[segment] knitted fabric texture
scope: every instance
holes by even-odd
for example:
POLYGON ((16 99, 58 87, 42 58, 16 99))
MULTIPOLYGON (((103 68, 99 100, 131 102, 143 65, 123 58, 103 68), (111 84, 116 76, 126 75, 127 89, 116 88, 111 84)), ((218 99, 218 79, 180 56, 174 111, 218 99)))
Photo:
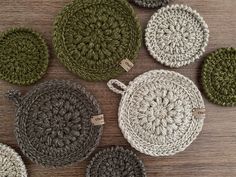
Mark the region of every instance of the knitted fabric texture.
POLYGON ((22 28, 15 28, 7 31, 1 34, 0 35, 0 78, 14 84, 23 85, 28 85, 34 83, 42 77, 45 73, 47 69, 48 65, 48 60, 49 56, 47 47, 45 42, 42 38, 38 33, 34 32, 30 29, 22 28))
POLYGON ((200 57, 204 52, 208 42, 209 34, 208 26, 200 15, 194 10, 187 6, 181 5, 172 5, 160 9, 153 15, 148 23, 145 34, 145 40, 147 48, 153 58, 154 58, 159 62, 167 66, 174 67, 180 67, 188 64, 200 58, 200 57))
POLYGON ((61 166, 73 163, 73 162, 80 161, 88 157, 93 150, 95 149, 99 142, 103 127, 102 125, 94 126, 91 122, 91 116, 102 114, 97 102, 94 97, 87 92, 83 87, 78 84, 67 81, 62 81, 52 80, 39 85, 25 96, 21 97, 19 92, 15 91, 9 91, 8 97, 15 102, 18 107, 16 117, 16 129, 15 131, 18 144, 25 155, 33 161, 44 166, 61 166))
POLYGON ((91 160, 90 164, 87 169, 87 172, 86 177, 146 177, 146 175, 143 163, 133 152, 127 149, 125 149, 121 147, 111 147, 113 148, 108 148, 103 150, 96 154, 94 158, 91 160))
POLYGON ((200 132, 202 128, 204 120, 203 118, 196 118, 193 114, 194 109, 203 109, 205 108, 201 93, 191 80, 175 72, 162 70, 154 70, 145 73, 139 76, 131 82, 127 86, 117 80, 111 80, 107 83, 110 89, 117 93, 122 94, 122 97, 118 113, 119 120, 119 126, 124 136, 133 147, 139 151, 148 155, 155 156, 166 156, 175 154, 186 149, 194 140, 200 132))
POLYGON ((172 0, 130 0, 132 1, 138 5, 144 7, 150 8, 161 7, 166 5, 172 0))
POLYGON ((107 80, 115 77, 125 71, 120 65, 121 61, 126 58, 133 62, 134 62, 141 45, 141 28, 133 10, 126 0, 75 0, 64 8, 57 18, 55 24, 53 42, 58 57, 63 64, 71 71, 77 74, 83 79, 92 81, 97 80, 107 80))
POLYGON ((204 62, 202 70, 202 79, 203 87, 208 98, 213 102, 220 105, 227 106, 236 106, 236 49, 234 48, 223 48, 219 49, 207 56, 204 62))
POLYGON ((27 174, 25 166, 20 156, 11 148, 5 145, 0 143, 0 176, 3 177, 27 177, 27 174))

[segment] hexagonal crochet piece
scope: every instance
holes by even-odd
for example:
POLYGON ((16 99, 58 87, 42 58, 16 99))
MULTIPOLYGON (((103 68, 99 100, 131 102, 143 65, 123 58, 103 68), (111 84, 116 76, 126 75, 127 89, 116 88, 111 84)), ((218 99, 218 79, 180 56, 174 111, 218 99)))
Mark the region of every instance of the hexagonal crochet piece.
POLYGON ((121 147, 111 147, 113 148, 108 148, 101 151, 97 153, 93 159, 91 161, 87 169, 87 172, 86 177, 146 177, 146 175, 143 163, 133 152, 127 149, 125 149, 121 147))
POLYGON ((153 15, 148 23, 146 30, 145 36, 145 40, 147 48, 153 58, 154 58, 159 62, 167 66, 174 67, 180 67, 189 64, 199 58, 204 52, 208 42, 209 34, 208 26, 200 15, 194 10, 187 6, 181 5, 172 5, 160 9, 153 15))
POLYGON ((9 30, 5 32, 0 35, 0 78, 14 84, 23 85, 28 85, 34 83, 42 77, 45 73, 47 69, 48 65, 48 60, 49 56, 47 47, 45 42, 42 38, 38 33, 34 32, 30 29, 24 28, 15 28, 9 30))
POLYGON ((33 161, 44 166, 61 166, 70 164, 74 162, 81 161, 88 157, 98 145, 102 132, 103 126, 99 125, 95 126, 91 121, 92 116, 100 115, 101 111, 97 102, 94 97, 85 90, 81 85, 67 81, 58 81, 56 80, 43 83, 36 87, 22 98, 19 92, 15 91, 10 91, 7 96, 14 101, 18 107, 16 117, 16 128, 15 132, 18 144, 25 155, 33 161))
POLYGON ((63 64, 71 71, 86 80, 94 81, 95 80, 107 80, 115 77, 125 71, 120 65, 120 62, 126 58, 133 62, 134 62, 141 45, 141 28, 139 23, 132 8, 126 0, 77 0, 66 6, 56 19, 53 40, 54 45, 57 55, 61 62, 63 64))
POLYGON ((155 156, 166 156, 175 154, 186 149, 196 138, 202 129, 205 116, 205 106, 200 92, 193 82, 182 75, 172 71, 160 70, 154 70, 145 73, 137 77, 126 86, 117 80, 112 80, 107 83, 110 89, 117 93, 122 94, 122 98, 120 104, 118 114, 119 120, 119 126, 124 136, 132 146, 139 151, 148 155, 155 156))
POLYGON ((150 8, 161 7, 166 5, 172 0, 130 0, 132 1, 139 5, 140 6, 150 8))
POLYGON ((3 177, 27 177, 27 174, 25 166, 20 156, 11 148, 6 145, 0 143, 0 176, 3 177))
POLYGON ((202 81, 204 90, 207 96, 210 100, 211 101, 217 104, 225 106, 236 106, 236 49, 234 48, 222 48, 220 49, 219 49, 207 56, 204 62, 202 69, 202 81))

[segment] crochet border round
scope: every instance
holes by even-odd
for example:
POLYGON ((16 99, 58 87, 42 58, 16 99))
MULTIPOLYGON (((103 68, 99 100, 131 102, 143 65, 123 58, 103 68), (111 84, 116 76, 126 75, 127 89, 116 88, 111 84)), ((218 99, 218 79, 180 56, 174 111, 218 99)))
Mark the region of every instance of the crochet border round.
POLYGON ((35 162, 44 166, 64 166, 75 162, 79 162, 87 158, 96 148, 101 138, 103 127, 102 125, 94 125, 92 122, 92 116, 101 115, 101 110, 99 105, 94 96, 93 96, 83 88, 80 84, 67 81, 52 80, 41 84, 36 87, 23 97, 21 97, 19 91, 9 91, 7 96, 16 103, 17 107, 15 130, 16 138, 20 148, 25 155, 34 162, 35 162))
POLYGON ((46 72, 48 67, 49 59, 49 54, 47 46, 41 35, 28 28, 19 27, 17 28, 12 28, 0 34, 0 74, 0 78, 14 84, 23 85, 29 85, 34 83, 38 80, 41 79, 46 72))
POLYGON ((140 6, 148 8, 155 8, 164 6, 168 4, 171 0, 131 0, 131 2, 133 2, 140 6))
POLYGON ((200 58, 205 51, 205 49, 208 43, 209 35, 209 30, 207 25, 203 18, 194 10, 187 6, 183 5, 174 5, 160 8, 151 18, 148 23, 147 27, 145 31, 145 42, 148 50, 151 56, 159 62, 167 66, 176 68, 184 66, 189 64, 200 58))
POLYGON ((53 43, 57 56, 62 64, 70 71, 86 80, 93 81, 102 81, 115 77, 126 71, 120 66, 121 61, 127 58, 134 63, 141 45, 141 41, 142 35, 141 30, 141 26, 131 5, 125 0, 83 0, 79 1, 74 1, 66 6, 64 8, 55 20, 54 27, 53 43))
POLYGON ((26 168, 21 158, 13 149, 8 146, 4 144, 0 143, 0 176, 8 177, 6 176, 13 177, 27 177, 27 173, 26 168))
POLYGON ((222 48, 215 51, 208 55, 204 61, 204 63, 202 69, 202 80, 203 88, 207 96, 211 102, 224 106, 236 106, 236 49, 234 48, 222 48))
POLYGON ((141 152, 151 156, 166 156, 173 155, 186 149, 196 138, 201 131, 203 126, 205 115, 205 111, 201 113, 203 117, 195 117, 195 111, 204 110, 205 106, 200 92, 193 82, 189 79, 182 75, 172 71, 158 70, 152 70, 139 76, 132 81, 127 86, 117 80, 110 80, 108 83, 108 87, 113 91, 122 95, 118 112, 118 118, 119 126, 124 136, 131 145, 132 147, 141 152))
POLYGON ((127 149, 122 148, 124 147, 116 146, 118 147, 114 147, 103 149, 105 150, 100 151, 93 157, 88 166, 86 172, 86 177, 101 177, 99 176, 108 177, 114 176, 125 177, 129 176, 142 177, 146 177, 146 174, 143 162, 131 151, 127 149))

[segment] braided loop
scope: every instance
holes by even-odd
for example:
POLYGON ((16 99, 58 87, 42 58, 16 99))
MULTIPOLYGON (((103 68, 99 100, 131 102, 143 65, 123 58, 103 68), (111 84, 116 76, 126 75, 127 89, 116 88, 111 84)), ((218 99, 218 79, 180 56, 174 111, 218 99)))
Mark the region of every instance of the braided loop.
POLYGON ((119 64, 123 59, 127 58, 133 62, 141 45, 141 28, 132 8, 126 0, 75 0, 72 4, 67 5, 57 18, 55 24, 53 42, 58 57, 63 64, 71 71, 77 74, 84 79, 89 80, 107 80, 115 77, 119 74, 125 71, 119 64))
POLYGON ((225 106, 235 106, 236 104, 236 49, 234 48, 222 48, 220 49, 219 49, 207 56, 204 62, 202 70, 202 81, 204 90, 208 98, 213 102, 220 105, 225 106))

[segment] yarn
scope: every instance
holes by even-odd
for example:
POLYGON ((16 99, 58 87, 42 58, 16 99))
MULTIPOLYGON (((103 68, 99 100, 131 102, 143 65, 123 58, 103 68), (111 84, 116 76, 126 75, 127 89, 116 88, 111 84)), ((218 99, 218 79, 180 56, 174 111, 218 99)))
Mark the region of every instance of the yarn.
MULTIPOLYGON (((194 111, 206 108, 200 92, 192 81, 182 75, 172 71, 158 70, 152 70, 137 77, 126 86, 117 80, 110 80, 108 83, 108 87, 113 91, 122 95, 119 108, 118 115, 119 126, 124 136, 132 146, 137 150, 148 155, 155 156, 166 156, 175 154, 186 149, 196 138, 202 129, 202 127, 205 119, 194 116, 194 111), (117 91, 118 87, 122 88, 119 93, 117 91)), ((203 113, 202 117, 205 117, 203 113)))
POLYGON ((166 5, 171 1, 169 0, 130 0, 132 1, 138 5, 144 7, 150 8, 161 7, 166 5))
POLYGON ((102 125, 94 126, 91 122, 91 116, 100 115, 101 111, 97 102, 93 96, 84 89, 81 85, 67 81, 52 80, 41 84, 36 87, 26 95, 23 97, 18 98, 20 95, 18 91, 9 91, 8 96, 11 100, 15 101, 18 106, 16 116, 16 127, 15 132, 18 143, 23 153, 30 159, 35 162, 44 166, 62 166, 83 160, 91 154, 98 144, 101 136, 103 127, 102 125))
POLYGON ((199 13, 187 6, 181 5, 172 5, 160 9, 153 15, 148 23, 145 34, 145 40, 147 48, 151 56, 159 62, 164 65, 177 68, 191 63, 200 58, 204 52, 206 47, 208 43, 209 33, 208 26, 200 15, 199 13))
POLYGON ((125 71, 118 63, 127 58, 133 63, 141 46, 141 28, 133 9, 126 0, 76 0, 66 6, 58 16, 55 22, 53 41, 54 47, 58 57, 62 64, 66 66, 71 71, 86 80, 94 81, 101 80, 107 80, 115 77, 125 71))
POLYGON ((204 63, 202 69, 202 82, 204 90, 208 98, 214 103, 224 106, 235 106, 236 104, 236 49, 234 48, 222 48, 215 51, 208 55, 204 61, 204 63))
POLYGON ((20 156, 11 148, 4 144, 0 143, 0 176, 3 177, 27 177, 27 174, 25 166, 20 156))
POLYGON ((42 38, 38 33, 34 32, 30 29, 24 28, 12 28, 5 32, 0 35, 0 79, 5 80, 11 83, 21 85, 27 85, 35 83, 38 80, 44 75, 47 69, 48 65, 48 60, 49 56, 47 47, 45 42, 42 38))
POLYGON ((108 148, 101 151, 97 153, 93 159, 91 161, 87 169, 86 177, 146 177, 146 174, 143 163, 133 152, 127 149, 125 149, 121 147, 111 147, 113 148, 108 148))

